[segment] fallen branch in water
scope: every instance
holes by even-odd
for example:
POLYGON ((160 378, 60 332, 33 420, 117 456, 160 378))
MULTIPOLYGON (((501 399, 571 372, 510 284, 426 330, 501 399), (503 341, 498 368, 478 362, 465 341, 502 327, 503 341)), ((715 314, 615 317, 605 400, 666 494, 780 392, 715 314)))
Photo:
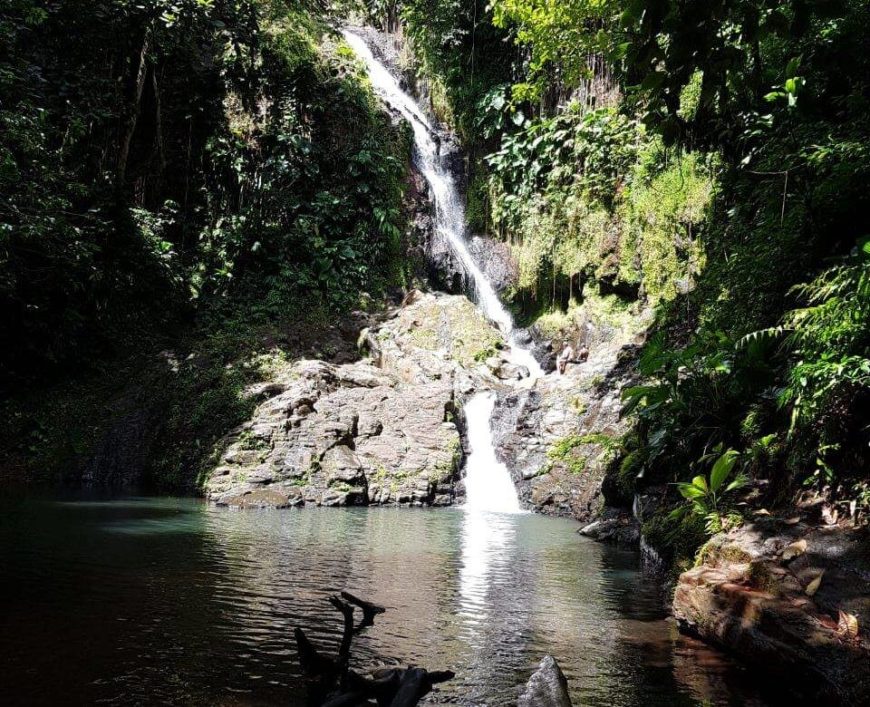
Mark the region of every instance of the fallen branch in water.
POLYGON ((375 700, 380 707, 413 707, 437 684, 451 679, 456 675, 451 671, 429 671, 412 665, 407 668, 384 668, 373 671, 370 677, 362 676, 349 668, 349 659, 353 637, 374 624, 374 617, 385 612, 385 608, 361 599, 343 590, 340 595, 329 597, 329 603, 343 615, 343 630, 338 655, 334 657, 324 655, 317 650, 299 627, 294 631, 300 663, 309 685, 309 703, 314 707, 353 707, 375 700), (362 619, 355 625, 354 616, 356 607, 362 611, 362 619))

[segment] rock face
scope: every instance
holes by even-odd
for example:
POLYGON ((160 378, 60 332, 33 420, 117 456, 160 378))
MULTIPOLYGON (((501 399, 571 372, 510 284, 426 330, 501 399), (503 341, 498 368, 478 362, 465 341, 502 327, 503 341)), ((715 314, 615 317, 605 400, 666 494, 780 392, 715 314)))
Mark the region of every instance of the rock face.
POLYGON ((449 293, 456 294, 468 292, 469 279, 464 267, 453 251, 445 235, 431 227, 425 243, 425 260, 427 265, 426 272, 429 282, 438 289, 449 293))
POLYGON ((518 267, 511 254, 510 246, 503 242, 484 236, 474 236, 468 243, 469 250, 476 263, 479 263, 486 277, 498 293, 502 292, 512 285, 516 285, 518 281, 518 267))
POLYGON ((582 520, 591 520, 601 508, 601 481, 619 436, 625 431, 627 422, 620 420, 621 403, 620 394, 627 376, 618 365, 619 347, 603 345, 594 350, 586 362, 569 365, 565 376, 554 374, 538 380, 531 389, 508 390, 499 397, 493 417, 494 440, 499 457, 509 468, 523 502, 538 511, 556 515, 571 515, 582 520))
POLYGON ((219 461, 204 485, 209 499, 219 504, 243 507, 282 507, 306 504, 330 506, 368 504, 448 505, 454 501, 462 453, 460 435, 455 422, 457 397, 477 386, 474 364, 488 351, 501 344, 500 336, 465 297, 414 293, 394 317, 376 329, 364 332, 362 339, 371 354, 371 360, 341 366, 308 360, 297 362, 249 394, 263 399, 252 419, 234 431, 224 440, 219 461))
POLYGON ((567 681, 558 664, 552 656, 547 655, 541 662, 536 672, 532 675, 518 701, 518 707, 571 707, 572 703, 568 692, 567 681))
POLYGON ((702 553, 702 563, 680 576, 674 595, 673 611, 682 628, 739 655, 751 665, 762 666, 767 674, 782 678, 782 686, 820 704, 866 704, 870 690, 870 640, 859 622, 870 617, 870 539, 865 531, 837 527, 821 528, 769 518, 713 538, 702 553), (853 623, 847 616, 859 617, 853 623))

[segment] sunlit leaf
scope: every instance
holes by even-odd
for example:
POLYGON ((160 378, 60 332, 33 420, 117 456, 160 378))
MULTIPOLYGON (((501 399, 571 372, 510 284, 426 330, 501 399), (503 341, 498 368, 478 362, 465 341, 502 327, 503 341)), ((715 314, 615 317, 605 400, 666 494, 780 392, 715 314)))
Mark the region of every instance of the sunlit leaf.
POLYGON ((812 580, 805 589, 805 594, 811 597, 815 595, 819 588, 821 584, 823 575, 824 575, 824 570, 819 573, 817 577, 812 580))
POLYGON ((804 538, 788 545, 784 550, 782 554, 782 560, 787 561, 791 560, 805 553, 807 549, 807 542, 804 538))

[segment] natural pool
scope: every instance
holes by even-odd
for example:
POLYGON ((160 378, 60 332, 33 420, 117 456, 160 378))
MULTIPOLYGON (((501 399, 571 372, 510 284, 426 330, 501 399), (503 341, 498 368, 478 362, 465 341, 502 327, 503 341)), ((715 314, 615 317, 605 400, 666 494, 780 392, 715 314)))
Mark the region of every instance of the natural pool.
POLYGON ((0 554, 3 570, 0 639, 0 681, 4 704, 124 704, 304 705, 305 693, 296 659, 292 628, 300 625, 320 647, 338 644, 340 620, 325 599, 343 588, 389 608, 355 643, 352 660, 361 668, 396 659, 434 669, 454 669, 458 676, 427 698, 428 703, 511 705, 542 655, 552 653, 568 677, 575 705, 629 705, 766 704, 741 669, 713 650, 680 635, 667 619, 654 582, 641 574, 636 553, 604 546, 578 536, 574 522, 533 515, 471 514, 460 510, 346 509, 235 512, 212 507, 193 499, 140 497, 51 499, 26 497, 0 501, 0 554))

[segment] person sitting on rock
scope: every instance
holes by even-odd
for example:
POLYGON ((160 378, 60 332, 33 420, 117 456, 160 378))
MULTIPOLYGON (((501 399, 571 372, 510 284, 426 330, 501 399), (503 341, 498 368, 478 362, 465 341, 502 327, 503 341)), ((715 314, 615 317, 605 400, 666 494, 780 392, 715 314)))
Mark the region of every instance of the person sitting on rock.
POLYGON ((564 375, 568 364, 571 360, 574 354, 573 349, 568 342, 564 342, 562 350, 559 355, 557 361, 558 368, 560 375, 564 375))

